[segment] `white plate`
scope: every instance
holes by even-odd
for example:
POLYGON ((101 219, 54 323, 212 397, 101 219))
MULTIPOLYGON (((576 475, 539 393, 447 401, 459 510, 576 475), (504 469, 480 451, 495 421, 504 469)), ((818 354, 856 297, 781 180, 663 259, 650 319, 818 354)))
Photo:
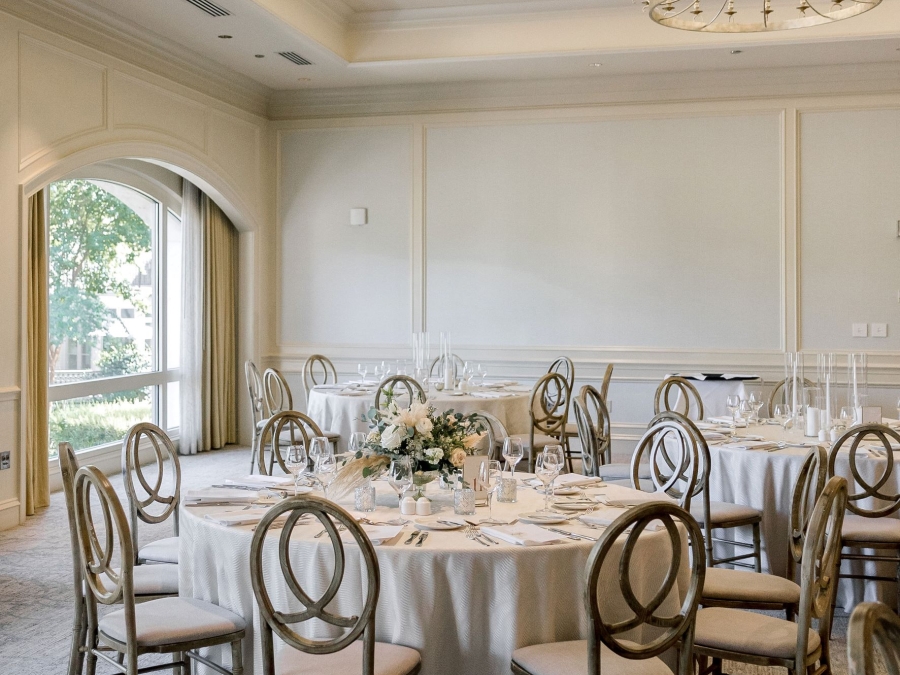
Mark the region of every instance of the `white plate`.
POLYGON ((453 518, 447 517, 435 518, 432 517, 428 518, 419 518, 412 520, 415 527, 419 529, 436 530, 454 530, 462 528, 465 524, 464 522, 458 522, 453 518), (445 524, 450 522, 456 523, 455 525, 445 524))
MULTIPOLYGON (((558 487, 553 490, 551 494, 557 496, 567 496, 579 494, 581 492, 581 488, 575 487, 558 487)), ((544 494, 544 488, 539 488, 535 490, 540 494, 544 494)))
POLYGON ((574 502, 574 503, 562 501, 554 502, 554 508, 564 511, 571 511, 575 512, 580 511, 585 511, 592 507, 596 507, 598 505, 585 502, 574 502))
POLYGON ((552 514, 532 513, 527 513, 519 516, 519 521, 534 524, 559 524, 567 522, 568 520, 565 516, 552 514))

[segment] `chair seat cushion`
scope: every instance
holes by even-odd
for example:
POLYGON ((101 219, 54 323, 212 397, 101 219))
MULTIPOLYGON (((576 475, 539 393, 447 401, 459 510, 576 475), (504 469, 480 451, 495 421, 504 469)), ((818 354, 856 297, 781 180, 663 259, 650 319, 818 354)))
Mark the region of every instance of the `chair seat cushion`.
MULTIPOLYGON (((177 595, 179 590, 178 581, 178 564, 148 564, 146 565, 138 565, 134 567, 134 592, 136 596, 177 595)), ((105 573, 102 580, 105 587, 110 590, 116 585, 105 573)), ((114 571, 118 573, 118 567, 114 571)))
POLYGON ((178 560, 179 537, 170 537, 155 541, 145 545, 139 550, 138 557, 140 561, 177 564, 178 560))
MULTIPOLYGON (((640 491, 651 493, 656 491, 656 486, 648 479, 639 479, 640 491)), ((606 480, 606 483, 610 485, 619 485, 624 487, 633 488, 631 479, 620 479, 616 480, 606 480)))
POLYGON ((577 424, 573 423, 567 423, 565 426, 565 433, 567 436, 574 437, 578 435, 578 431, 577 424))
POLYGON ((703 588, 702 598, 713 600, 730 600, 740 602, 780 603, 787 604, 799 603, 801 591, 800 586, 793 581, 774 575, 732 569, 708 568, 703 588))
MULTIPOLYGON (((513 652, 512 660, 519 667, 532 675, 579 675, 588 673, 588 644, 586 640, 582 640, 534 645, 522 648, 513 652)), ((630 660, 616 654, 601 644, 601 672, 619 675, 672 675, 672 671, 657 657, 640 660, 630 660)))
MULTIPOLYGON (((705 647, 764 657, 790 659, 796 655, 798 632, 798 624, 782 619, 745 610, 724 608, 705 608, 698 611, 696 621, 695 644, 698 648, 705 647)), ((808 655, 813 654, 821 645, 820 637, 815 631, 809 629, 808 655)))
MULTIPOLYGON (((751 507, 743 505, 725 502, 710 502, 710 519, 712 525, 743 520, 752 520, 757 519, 761 520, 762 516, 761 512, 751 507)), ((691 505, 691 513, 701 524, 705 521, 701 502, 694 500, 691 505)))
MULTIPOLYGON (((538 448, 542 448, 548 445, 560 445, 561 441, 555 437, 543 434, 535 433, 534 436, 534 445, 538 448)), ((530 446, 530 435, 524 434, 519 437, 522 439, 523 448, 527 450, 530 446)))
MULTIPOLYGON (((631 471, 631 465, 627 463, 612 463, 599 466, 597 470, 599 476, 605 480, 615 480, 630 479, 632 474, 631 471)), ((649 464, 639 464, 639 478, 644 479, 650 479, 650 468, 649 464)))
MULTIPOLYGON (((346 648, 336 653, 318 655, 308 654, 286 646, 279 654, 275 671, 280 675, 355 675, 362 672, 363 640, 358 640, 346 648)), ((376 642, 374 652, 374 675, 407 675, 417 668, 421 661, 419 652, 410 648, 393 644, 376 642)))
MULTIPOLYGON (((135 605, 136 636, 138 645, 148 647, 214 638, 246 629, 246 624, 243 618, 217 605, 190 598, 163 598, 135 605)), ((100 620, 98 626, 101 633, 121 643, 126 643, 125 610, 118 610, 107 615, 100 620)))
POLYGON ((876 543, 891 543, 900 544, 900 519, 891 517, 869 518, 861 516, 846 514, 842 530, 842 538, 846 541, 859 541, 876 543))
POLYGON ((341 437, 340 433, 331 431, 323 430, 323 435, 330 440, 339 440, 341 437))

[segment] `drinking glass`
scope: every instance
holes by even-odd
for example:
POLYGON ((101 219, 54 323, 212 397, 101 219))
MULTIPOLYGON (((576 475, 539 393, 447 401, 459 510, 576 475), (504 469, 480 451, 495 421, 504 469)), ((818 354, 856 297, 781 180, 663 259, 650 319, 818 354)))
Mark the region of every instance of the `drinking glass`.
POLYGON ((749 395, 748 400, 753 411, 756 422, 759 423, 760 419, 760 412, 765 403, 762 392, 758 390, 752 390, 749 395))
POLYGON ((550 511, 549 504, 550 486, 555 479, 559 474, 561 467, 561 463, 555 453, 549 453, 545 451, 537 455, 535 466, 536 477, 540 480, 544 488, 544 507, 542 511, 546 512, 550 511))
POLYGON ((783 427, 786 425, 791 416, 790 408, 789 404, 783 403, 778 403, 774 405, 773 414, 774 419, 783 427))
POLYGON ((747 427, 751 426, 751 418, 753 417, 754 411, 752 404, 747 400, 741 400, 739 408, 739 414, 742 419, 744 419, 747 427))
POLYGON ((366 376, 368 372, 368 365, 361 362, 358 366, 358 372, 361 376, 362 380, 362 384, 366 384, 366 376))
POLYGON ((337 468, 337 463, 334 455, 320 455, 316 461, 315 470, 314 468, 316 478, 322 486, 325 499, 328 499, 327 489, 336 478, 337 468))
POLYGON ((731 394, 726 396, 726 407, 733 424, 735 417, 735 413, 739 410, 741 401, 740 396, 735 394, 731 394))
POLYGON ((839 416, 839 422, 842 429, 846 429, 851 426, 855 417, 855 412, 853 406, 845 406, 841 408, 839 416))
MULTIPOLYGON (((488 373, 486 368, 483 364, 479 363, 476 367, 476 373, 480 380, 480 385, 484 388, 485 379, 488 373)), ((900 402, 898 402, 898 410, 900 410, 900 402)))
POLYGON ((309 458, 311 461, 314 469, 319 457, 329 455, 333 455, 333 451, 331 445, 326 437, 316 437, 312 439, 308 453, 309 458))
POLYGON ((900 399, 898 399, 897 408, 898 415, 898 419, 900 419, 900 399))
POLYGON ((412 468, 410 458, 405 456, 392 460, 389 469, 388 482, 398 495, 398 500, 402 497, 403 493, 407 491, 412 483, 412 468))
POLYGON ((381 382, 384 378, 386 376, 384 362, 380 364, 375 364, 373 372, 378 382, 381 382))
POLYGON ((479 473, 479 480, 482 486, 486 490, 489 513, 488 520, 480 521, 484 524, 499 524, 492 517, 492 499, 493 493, 498 486, 501 470, 499 461, 495 460, 490 460, 481 462, 479 473))
POLYGON ((507 437, 503 443, 502 455, 511 467, 511 477, 514 477, 515 468, 517 464, 524 456, 524 450, 521 438, 517 437, 507 437))
POLYGON ((285 462, 286 467, 294 478, 294 489, 295 497, 298 493, 298 487, 299 477, 307 467, 307 459, 306 448, 302 445, 297 444, 289 446, 286 453, 285 462))
POLYGON ((352 432, 349 441, 349 449, 351 453, 355 454, 364 450, 367 436, 365 432, 352 432))

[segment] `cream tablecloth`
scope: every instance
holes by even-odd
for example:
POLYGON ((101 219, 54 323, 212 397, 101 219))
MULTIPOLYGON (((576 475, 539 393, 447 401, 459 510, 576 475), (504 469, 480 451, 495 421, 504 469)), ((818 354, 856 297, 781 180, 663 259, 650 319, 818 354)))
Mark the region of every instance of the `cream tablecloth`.
MULTIPOLYGON (((787 576, 789 569, 788 534, 792 492, 808 448, 790 447, 770 452, 757 450, 736 450, 710 444, 711 460, 710 499, 717 501, 727 501, 751 506, 763 512, 761 535, 763 550, 763 567, 775 575, 787 576)), ((850 611, 856 604, 865 600, 880 600, 894 606, 894 584, 867 582, 860 580, 841 580, 837 600, 838 606, 850 611)), ((813 444, 814 440, 794 431, 785 432, 779 425, 756 425, 746 429, 738 429, 737 434, 752 434, 779 441, 813 444)), ((887 460, 882 458, 864 457, 860 466, 870 480, 882 472, 887 460)), ((846 450, 841 453, 836 464, 836 473, 850 480, 849 454, 846 450)), ((885 492, 900 491, 900 471, 895 470, 892 478, 884 488, 885 492)), ((888 576, 896 575, 896 567, 881 564, 880 572, 888 576)), ((740 541, 751 541, 749 527, 737 535, 740 541)), ((862 567, 855 563, 854 571, 861 572, 862 567)), ((844 569, 849 570, 849 562, 844 562, 844 569)), ((870 564, 867 571, 874 572, 874 567, 870 564)))
MULTIPOLYGON (((528 434, 530 427, 529 405, 530 389, 525 386, 518 386, 511 390, 486 390, 464 395, 452 395, 432 390, 428 395, 428 401, 439 413, 450 409, 468 415, 478 411, 488 412, 498 418, 510 434, 528 434)), ((310 393, 307 405, 307 413, 323 430, 340 433, 339 451, 347 452, 351 432, 359 431, 368 432, 368 425, 360 420, 374 403, 375 393, 371 390, 360 395, 349 390, 342 392, 333 389, 313 388, 310 393)))
MULTIPOLYGON (((508 674, 511 653, 519 647, 546 642, 586 638, 587 622, 583 606, 586 561, 592 545, 590 541, 571 541, 547 546, 523 547, 505 543, 487 548, 466 538, 462 531, 432 532, 422 548, 402 544, 411 528, 407 526, 400 541, 376 547, 381 573, 381 592, 376 615, 376 639, 414 647, 423 653, 422 675, 508 674)), ((261 674, 259 618, 250 581, 249 558, 252 526, 223 527, 203 518, 204 513, 240 507, 195 507, 182 509, 179 564, 180 595, 211 601, 242 615, 249 622, 244 647, 246 675, 261 674)), ((301 585, 318 598, 331 580, 332 548, 327 538, 316 539, 312 536, 321 529, 318 524, 295 530, 291 554, 301 585)), ((631 578, 637 597, 646 602, 657 590, 671 561, 671 549, 666 532, 644 532, 634 554, 631 578)), ((357 608, 365 582, 356 546, 347 545, 344 585, 335 603, 345 615, 357 608)), ((607 617, 618 621, 631 616, 617 589, 617 555, 601 571, 600 593, 607 617)), ((496 504, 494 516, 505 519, 540 508, 543 497, 529 488, 519 488, 519 504, 496 504)), ((265 559, 267 584, 277 604, 288 598, 272 541, 265 559)), ((396 498, 387 483, 377 482, 379 506, 372 520, 397 517, 396 498)), ((683 542, 683 566, 675 591, 662 609, 675 612, 689 584, 686 547, 683 542)), ((432 484, 428 490, 436 505, 452 517, 452 497, 432 484)), ((611 497, 632 494, 626 487, 610 486, 599 491, 611 497)), ((569 529, 597 537, 602 531, 569 525, 569 529)), ((476 518, 485 518, 487 509, 479 507, 476 518)))

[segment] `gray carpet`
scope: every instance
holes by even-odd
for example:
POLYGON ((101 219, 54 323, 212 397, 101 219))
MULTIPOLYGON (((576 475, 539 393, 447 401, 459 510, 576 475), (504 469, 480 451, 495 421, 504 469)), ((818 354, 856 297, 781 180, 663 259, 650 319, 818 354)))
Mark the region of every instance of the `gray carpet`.
MULTIPOLYGON (((62 492, 53 494, 50 506, 27 520, 25 525, 0 533, 0 673, 20 675, 58 675, 66 672, 72 620, 71 558, 67 519, 62 492)), ((183 488, 203 487, 227 477, 246 474, 249 458, 249 449, 234 447, 223 450, 182 458, 183 488)), ((835 675, 846 675, 846 617, 837 617, 831 646, 835 675)), ((783 669, 761 668, 728 663, 725 670, 735 675, 772 675, 776 672, 785 673, 783 669)), ((142 526, 139 531, 141 543, 171 535, 170 525, 142 526)), ((113 476, 110 480, 124 502, 121 476, 113 476)), ((112 673, 113 669, 101 664, 97 673, 112 673)))

